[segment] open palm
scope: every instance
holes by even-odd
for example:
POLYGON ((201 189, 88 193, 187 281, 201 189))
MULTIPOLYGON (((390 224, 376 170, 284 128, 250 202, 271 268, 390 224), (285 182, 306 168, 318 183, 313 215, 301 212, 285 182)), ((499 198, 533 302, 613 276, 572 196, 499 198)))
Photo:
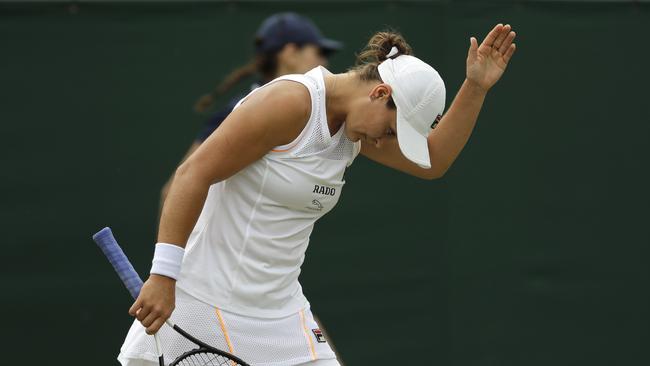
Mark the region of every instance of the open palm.
POLYGON ((513 41, 516 35, 511 29, 511 25, 506 25, 498 24, 491 30, 483 41, 479 46, 476 38, 471 37, 467 60, 467 67, 466 76, 468 80, 486 90, 491 88, 500 78, 504 72, 511 58, 515 51, 516 47, 513 41))

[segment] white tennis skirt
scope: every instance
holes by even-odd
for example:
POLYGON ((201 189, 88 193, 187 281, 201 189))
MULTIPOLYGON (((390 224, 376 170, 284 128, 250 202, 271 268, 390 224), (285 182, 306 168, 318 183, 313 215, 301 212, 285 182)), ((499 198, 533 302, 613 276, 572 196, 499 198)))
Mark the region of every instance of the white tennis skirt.
MULTIPOLYGON (((321 334, 309 308, 283 318, 271 319, 249 317, 231 313, 206 304, 177 288, 176 293, 176 306, 170 320, 198 339, 217 348, 234 354, 253 366, 288 366, 297 365, 317 360, 335 360, 335 354, 321 334)), ((154 337, 146 334, 143 326, 136 319, 129 330, 118 358, 123 365, 128 364, 129 358, 133 361, 142 360, 157 362, 154 337)), ((165 324, 158 332, 166 362, 170 362, 183 353, 198 347, 165 324)))

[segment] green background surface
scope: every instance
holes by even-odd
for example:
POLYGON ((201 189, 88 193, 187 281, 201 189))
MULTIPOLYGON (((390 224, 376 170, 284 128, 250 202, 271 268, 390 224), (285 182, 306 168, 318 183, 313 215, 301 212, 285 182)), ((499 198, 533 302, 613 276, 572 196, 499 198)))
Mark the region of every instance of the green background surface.
POLYGON ((444 179, 424 182, 359 158, 347 173, 347 183, 339 206, 316 226, 301 278, 306 293, 348 365, 650 365, 649 269, 650 147, 649 67, 650 3, 626 2, 420 1, 367 1, 345 2, 288 2, 0 3, 0 111, 2 264, 0 268, 2 328, 0 334, 3 364, 112 365, 131 321, 127 313, 130 297, 89 237, 100 228, 110 225, 142 276, 149 269, 155 235, 159 190, 207 117, 192 113, 191 104, 231 69, 246 62, 251 55, 251 38, 260 21, 275 11, 295 10, 313 18, 328 37, 345 41, 346 48, 331 59, 331 71, 344 72, 372 33, 389 25, 403 32, 418 56, 435 66, 447 82, 448 106, 462 81, 469 36, 482 36, 496 22, 510 22, 518 33, 518 50, 506 74, 489 95, 471 141, 444 179))

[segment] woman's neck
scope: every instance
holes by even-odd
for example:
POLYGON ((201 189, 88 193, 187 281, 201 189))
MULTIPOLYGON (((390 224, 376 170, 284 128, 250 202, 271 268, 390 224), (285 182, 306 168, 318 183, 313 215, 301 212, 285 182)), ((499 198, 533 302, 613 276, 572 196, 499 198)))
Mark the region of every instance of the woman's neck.
POLYGON ((324 79, 326 91, 326 111, 329 129, 332 135, 338 131, 346 120, 349 112, 353 104, 361 99, 366 98, 372 87, 371 83, 363 82, 353 71, 340 74, 325 75, 324 79))

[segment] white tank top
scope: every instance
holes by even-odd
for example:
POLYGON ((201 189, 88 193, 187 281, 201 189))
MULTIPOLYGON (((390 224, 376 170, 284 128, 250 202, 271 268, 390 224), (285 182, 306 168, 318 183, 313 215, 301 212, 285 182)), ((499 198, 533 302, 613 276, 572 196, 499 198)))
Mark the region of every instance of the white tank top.
POLYGON ((303 75, 287 75, 274 80, 291 80, 302 84, 309 90, 312 105, 310 118, 300 135, 290 144, 277 147, 260 159, 226 180, 211 186, 201 214, 187 244, 181 275, 177 284, 184 291, 213 306, 244 315, 267 318, 283 317, 297 312, 309 305, 303 294, 298 279, 314 223, 333 208, 339 199, 344 182, 343 175, 360 150, 360 144, 347 139, 343 125, 334 136, 330 135, 326 117, 324 73, 330 73, 325 68, 318 67, 303 75))

